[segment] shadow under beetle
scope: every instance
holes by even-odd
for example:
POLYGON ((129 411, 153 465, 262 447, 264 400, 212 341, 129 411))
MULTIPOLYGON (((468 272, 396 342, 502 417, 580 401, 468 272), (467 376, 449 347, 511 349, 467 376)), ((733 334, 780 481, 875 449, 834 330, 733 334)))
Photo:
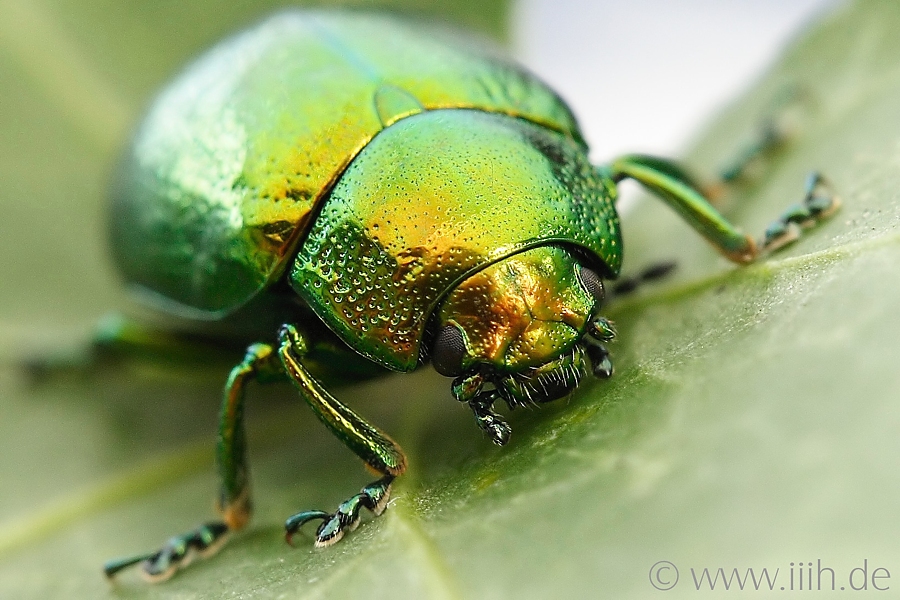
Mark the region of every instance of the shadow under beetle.
MULTIPOLYGON (((480 428, 499 446, 508 443, 511 428, 492 407, 498 399, 513 407, 557 399, 574 391, 587 372, 609 378, 613 368, 605 345, 616 333, 599 313, 604 296, 603 281, 618 277, 623 250, 615 204, 619 180, 633 178, 670 205, 718 250, 734 262, 747 263, 833 211, 839 203, 821 177, 811 176, 804 201, 789 210, 768 229, 760 247, 722 217, 680 166, 660 158, 626 155, 605 166, 593 166, 572 112, 555 93, 523 69, 457 35, 370 14, 305 12, 282 13, 219 45, 186 69, 154 102, 124 159, 113 186, 111 232, 113 253, 126 281, 146 302, 175 320, 214 332, 236 324, 253 343, 226 382, 216 451, 222 519, 170 540, 160 551, 107 563, 107 576, 140 562, 149 580, 166 579, 196 555, 210 554, 250 519, 251 503, 243 424, 244 388, 249 381, 290 380, 321 421, 380 477, 331 511, 302 511, 285 522, 288 541, 307 521, 320 520, 315 545, 331 545, 356 526, 363 506, 377 515, 385 509, 393 480, 404 472, 406 460, 401 447, 330 394, 309 369, 331 349, 330 370, 352 369, 364 359, 392 371, 409 372, 430 361, 439 373, 452 378, 452 395, 470 407, 480 428)), ((147 340, 128 326, 114 333, 106 343, 147 340)), ((759 153, 779 142, 776 135, 759 153)))

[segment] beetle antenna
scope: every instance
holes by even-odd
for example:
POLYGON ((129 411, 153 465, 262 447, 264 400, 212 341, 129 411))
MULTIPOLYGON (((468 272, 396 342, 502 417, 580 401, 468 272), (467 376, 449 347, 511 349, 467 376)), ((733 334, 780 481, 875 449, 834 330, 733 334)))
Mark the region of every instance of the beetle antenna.
POLYGON ((587 336, 599 342, 610 342, 616 337, 617 333, 614 324, 603 316, 596 318, 590 325, 586 333, 587 336))
POLYGON ((614 368, 610 358, 610 353, 604 344, 590 337, 586 337, 582 342, 582 346, 586 352, 591 363, 594 376, 602 379, 606 379, 612 376, 614 368))
POLYGON ((499 397, 497 390, 491 390, 480 393, 469 401, 468 403, 474 414, 478 425, 490 438, 493 443, 502 446, 508 442, 511 434, 511 428, 501 415, 500 415, 493 410, 493 404, 499 397))

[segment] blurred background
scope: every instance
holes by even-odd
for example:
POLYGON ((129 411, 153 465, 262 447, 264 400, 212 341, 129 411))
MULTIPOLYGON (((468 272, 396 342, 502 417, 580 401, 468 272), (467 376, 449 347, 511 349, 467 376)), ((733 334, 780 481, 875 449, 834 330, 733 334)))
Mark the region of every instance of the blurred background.
POLYGON ((523 0, 512 4, 511 36, 514 54, 562 94, 572 106, 584 129, 596 160, 601 161, 621 153, 638 151, 668 155, 682 151, 692 135, 731 99, 754 82, 796 32, 817 15, 836 3, 831 0, 574 0, 523 0))

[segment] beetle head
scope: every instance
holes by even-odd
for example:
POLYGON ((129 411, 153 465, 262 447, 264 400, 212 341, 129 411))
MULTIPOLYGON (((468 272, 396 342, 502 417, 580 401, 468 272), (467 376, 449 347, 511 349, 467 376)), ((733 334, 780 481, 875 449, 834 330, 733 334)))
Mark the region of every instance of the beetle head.
MULTIPOLYGON (((604 295, 602 282, 595 272, 581 265, 569 250, 555 246, 541 246, 511 256, 468 277, 446 297, 437 314, 438 328, 433 347, 432 362, 438 373, 456 378, 452 389, 458 400, 488 405, 500 397, 511 407, 553 400, 567 395, 578 386, 588 368, 587 354, 594 363, 595 375, 603 372, 596 363, 598 343, 589 339, 594 334, 607 341, 613 336, 609 323, 597 315, 604 295), (494 389, 482 392, 483 384, 492 384, 494 389)), ((604 350, 600 359, 608 364, 604 350)))

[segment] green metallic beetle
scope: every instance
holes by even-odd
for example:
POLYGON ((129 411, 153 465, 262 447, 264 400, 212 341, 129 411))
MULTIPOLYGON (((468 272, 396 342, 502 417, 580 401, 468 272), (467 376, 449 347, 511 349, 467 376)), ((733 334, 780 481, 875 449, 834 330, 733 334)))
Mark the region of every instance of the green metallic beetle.
MULTIPOLYGON (((662 159, 633 155, 599 167, 588 162, 586 145, 570 110, 554 92, 517 66, 466 39, 386 17, 351 13, 285 12, 217 46, 182 73, 154 102, 123 162, 112 194, 112 248, 124 277, 145 301, 172 318, 214 332, 238 326, 253 342, 225 385, 217 449, 222 519, 170 540, 160 551, 107 563, 107 576, 140 562, 150 580, 166 579, 195 554, 209 554, 249 521, 251 504, 243 422, 244 388, 249 381, 290 380, 323 423, 380 477, 331 512, 304 511, 286 520, 288 540, 308 521, 321 519, 315 545, 331 545, 356 526, 363 506, 378 515, 386 508, 392 481, 404 472, 406 459, 397 443, 333 397, 316 378, 317 368, 356 370, 362 362, 405 373, 429 362, 452 381, 452 396, 470 406, 478 424, 497 445, 508 443, 511 428, 492 407, 501 398, 510 408, 560 398, 574 391, 588 371, 607 378, 613 370, 605 344, 615 336, 611 324, 598 313, 605 295, 602 279, 616 279, 622 262, 622 240, 615 206, 617 181, 631 177, 656 193, 729 259, 746 264, 758 255, 757 245, 722 218, 680 167, 662 159)), ((804 203, 786 212, 766 234, 763 251, 794 237, 798 226, 818 222, 838 205, 821 177, 811 179, 804 203)))

